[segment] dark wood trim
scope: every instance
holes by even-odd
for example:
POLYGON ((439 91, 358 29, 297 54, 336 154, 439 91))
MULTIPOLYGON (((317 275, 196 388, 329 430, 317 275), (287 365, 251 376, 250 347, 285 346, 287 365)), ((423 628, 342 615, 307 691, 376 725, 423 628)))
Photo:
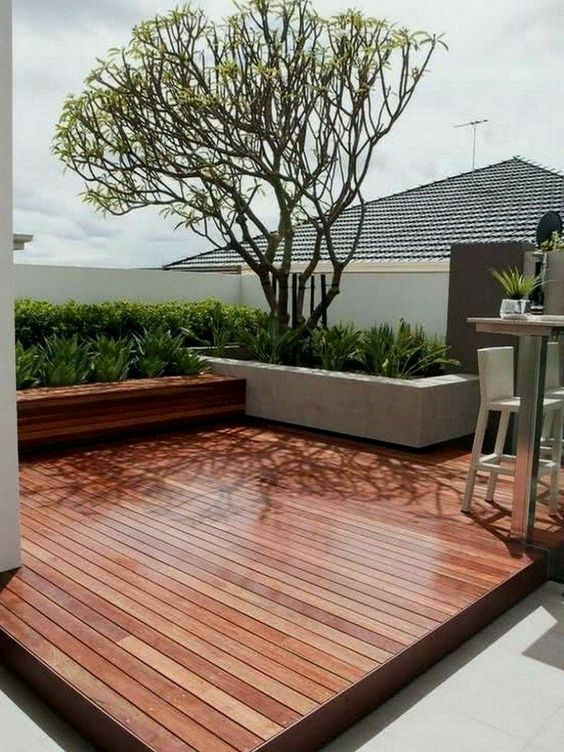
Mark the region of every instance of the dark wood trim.
POLYGON ((462 645, 467 640, 547 580, 547 558, 542 554, 535 562, 494 589, 453 618, 379 667, 276 737, 258 748, 262 752, 311 752, 326 744, 371 712, 446 655, 462 645))
POLYGON ((27 648, 15 639, 0 626, 0 661, 23 679, 45 702, 54 711, 102 750, 118 750, 122 752, 153 752, 150 748, 137 738, 131 730, 125 728, 93 702, 79 692, 47 666, 27 648))

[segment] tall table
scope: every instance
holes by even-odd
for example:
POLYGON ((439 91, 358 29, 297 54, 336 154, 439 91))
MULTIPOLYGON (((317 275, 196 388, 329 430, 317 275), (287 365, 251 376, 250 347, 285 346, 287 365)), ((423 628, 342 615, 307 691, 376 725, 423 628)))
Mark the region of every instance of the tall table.
POLYGON ((534 527, 540 445, 543 417, 543 404, 545 385, 547 345, 549 339, 564 334, 564 316, 532 316, 526 319, 516 320, 493 318, 469 318, 467 322, 475 324, 477 332, 505 334, 519 337, 519 351, 517 381, 521 403, 518 418, 516 461, 513 495, 513 502, 510 537, 529 542, 531 538, 534 527))

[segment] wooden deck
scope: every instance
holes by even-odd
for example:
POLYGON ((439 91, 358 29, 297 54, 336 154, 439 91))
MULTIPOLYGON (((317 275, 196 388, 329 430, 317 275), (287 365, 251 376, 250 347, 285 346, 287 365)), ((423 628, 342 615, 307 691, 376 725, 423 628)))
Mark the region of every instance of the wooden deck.
MULTIPOLYGON (((0 589, 0 653, 60 711, 103 749, 122 752, 312 752, 461 642, 546 578, 546 553, 525 549, 508 544, 508 485, 494 507, 477 501, 475 518, 464 517, 458 510, 469 455, 454 447, 416 454, 308 432, 255 424, 236 423, 104 444, 29 458, 22 463, 24 564, 0 589)), ((539 513, 539 540, 552 546, 563 540, 563 519, 553 520, 539 513)))

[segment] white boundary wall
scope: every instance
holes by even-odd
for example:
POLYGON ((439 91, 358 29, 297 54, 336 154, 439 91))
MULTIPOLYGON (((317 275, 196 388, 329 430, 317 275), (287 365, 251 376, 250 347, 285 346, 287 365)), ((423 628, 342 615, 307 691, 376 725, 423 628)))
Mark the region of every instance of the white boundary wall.
POLYGON ((12 163, 11 126, 12 113, 11 62, 11 1, 3 0, 0 4, 0 572, 12 569, 20 565, 20 539, 18 485, 18 470, 14 360, 12 233, 12 163))
POLYGON ((240 303, 241 276, 234 274, 177 272, 156 270, 131 270, 20 264, 15 265, 16 296, 60 303, 70 300, 86 303, 120 300, 159 302, 183 300, 187 301, 213 297, 232 303, 240 303))
MULTIPOLYGON (((402 264, 400 270, 391 264, 382 266, 376 271, 352 271, 343 273, 340 293, 330 306, 328 313, 328 323, 350 322, 360 328, 364 328, 383 323, 398 324, 402 318, 412 324, 422 325, 427 333, 444 338, 446 334, 448 301, 449 270, 446 265, 429 266, 402 264)), ((254 275, 244 274, 241 278, 241 302, 253 306, 265 308, 264 297, 258 280, 254 275)), ((327 273, 327 285, 331 277, 327 273)))
MULTIPOLYGON (((175 300, 194 300, 213 297, 232 303, 240 303, 266 309, 266 304, 258 279, 251 273, 238 274, 149 270, 130 270, 65 267, 20 264, 16 266, 16 292, 18 296, 61 302, 72 300, 80 302, 95 302, 124 299, 151 302, 175 300)), ((352 271, 344 273, 340 293, 329 309, 329 323, 351 322, 360 327, 368 327, 376 323, 396 324, 403 318, 411 323, 422 325, 428 334, 444 337, 446 333, 449 273, 446 265, 426 265, 392 264, 379 266, 378 271, 352 271)))

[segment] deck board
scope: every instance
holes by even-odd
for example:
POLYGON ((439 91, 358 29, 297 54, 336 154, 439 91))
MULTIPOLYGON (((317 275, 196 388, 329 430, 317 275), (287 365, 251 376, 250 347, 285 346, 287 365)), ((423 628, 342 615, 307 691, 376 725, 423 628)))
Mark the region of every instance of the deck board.
MULTIPOLYGON (((21 472, 24 566, 0 588, 0 643, 8 660, 45 694, 59 681, 59 708, 105 748, 153 752, 310 752, 451 649, 546 577, 546 555, 541 549, 524 549, 508 541, 510 485, 502 481, 496 505, 484 503, 480 489, 472 518, 459 512, 468 454, 453 446, 417 453, 277 426, 230 424, 105 443, 25 458, 21 472)), ((538 543, 551 548, 564 541, 564 517, 550 518, 540 505, 536 533, 538 543)))

